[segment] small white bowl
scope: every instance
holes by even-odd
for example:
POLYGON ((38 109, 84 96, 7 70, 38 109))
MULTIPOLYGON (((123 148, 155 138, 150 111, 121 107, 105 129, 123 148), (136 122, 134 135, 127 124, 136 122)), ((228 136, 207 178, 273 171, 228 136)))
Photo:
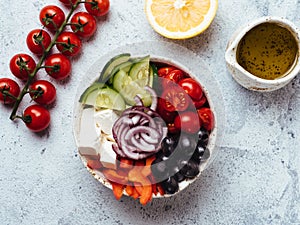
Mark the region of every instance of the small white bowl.
POLYGON ((299 29, 291 22, 283 18, 277 17, 269 16, 267 17, 262 17, 256 20, 249 23, 245 26, 236 31, 228 43, 226 50, 225 57, 226 62, 228 70, 230 71, 233 77, 239 84, 248 89, 261 92, 267 92, 276 90, 285 86, 299 73, 300 69, 300 50, 299 33, 299 29), (260 78, 252 74, 246 70, 238 63, 237 58, 237 51, 239 43, 249 30, 263 23, 274 23, 279 25, 289 30, 294 37, 298 45, 298 51, 293 65, 290 69, 286 74, 280 78, 275 79, 271 80, 265 79, 260 78))

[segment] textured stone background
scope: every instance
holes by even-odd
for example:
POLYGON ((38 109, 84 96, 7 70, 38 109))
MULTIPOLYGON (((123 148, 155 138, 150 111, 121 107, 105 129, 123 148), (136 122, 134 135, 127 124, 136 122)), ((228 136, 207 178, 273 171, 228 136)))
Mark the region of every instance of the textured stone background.
MULTIPOLYGON (((248 91, 237 84, 231 77, 226 68, 224 54, 227 42, 233 33, 239 26, 259 17, 268 15, 283 16, 300 26, 299 1, 289 0, 230 0, 219 1, 219 7, 215 20, 206 32, 197 37, 182 41, 171 41, 156 34, 148 24, 143 10, 144 0, 111 0, 111 9, 107 18, 99 19, 97 33, 93 38, 85 42, 82 54, 72 60, 73 70, 72 76, 65 82, 56 82, 58 98, 54 106, 51 110, 52 122, 51 128, 41 134, 34 134, 28 131, 22 123, 8 120, 10 109, 0 105, 0 158, 0 224, 44 224, 48 225, 89 224, 300 224, 300 188, 299 184, 300 162, 300 80, 298 75, 287 87, 274 92, 262 94, 248 91), (167 199, 157 199, 147 206, 143 207, 131 199, 124 197, 119 202, 114 199, 111 191, 98 183, 86 170, 78 157, 72 131, 74 96, 84 73, 100 56, 121 44, 139 42, 148 40, 175 42, 195 52, 209 68, 219 82, 222 90, 226 108, 226 129, 223 143, 217 158, 198 180, 177 196, 167 199)), ((0 2, 0 77, 10 76, 8 62, 13 55, 20 52, 29 52, 24 41, 29 30, 40 27, 38 17, 40 9, 47 4, 61 4, 57 1, 35 0, 22 1, 12 0, 0 2)), ((42 72, 38 74, 41 78, 46 75, 42 72)))

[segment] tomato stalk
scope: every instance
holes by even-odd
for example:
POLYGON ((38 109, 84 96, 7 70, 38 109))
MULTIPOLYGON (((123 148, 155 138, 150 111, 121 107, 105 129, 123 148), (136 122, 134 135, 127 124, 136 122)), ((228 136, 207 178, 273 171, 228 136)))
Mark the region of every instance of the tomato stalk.
POLYGON ((52 48, 56 43, 56 41, 59 35, 63 32, 65 28, 68 24, 68 22, 73 14, 78 5, 84 2, 77 1, 76 4, 72 5, 72 6, 67 16, 62 24, 57 30, 51 41, 50 45, 47 47, 41 56, 35 68, 32 73, 29 73, 28 78, 23 88, 17 98, 15 97, 14 97, 16 100, 14 104, 12 112, 10 116, 10 120, 14 120, 18 118, 24 120, 23 116, 18 116, 17 113, 20 104, 24 96, 29 93, 28 91, 29 87, 33 81, 34 78, 39 70, 40 69, 44 67, 42 65, 52 48))
POLYGON ((7 88, 3 87, 5 88, 0 88, 0 92, 2 93, 5 98, 8 97, 9 97, 16 100, 17 99, 16 96, 12 95, 9 91, 9 88, 7 88))

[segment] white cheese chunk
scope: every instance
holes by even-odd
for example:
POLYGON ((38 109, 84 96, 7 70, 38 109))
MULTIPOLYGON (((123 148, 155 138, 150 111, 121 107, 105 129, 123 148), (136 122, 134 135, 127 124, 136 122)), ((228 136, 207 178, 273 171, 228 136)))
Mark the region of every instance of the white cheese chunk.
POLYGON ((83 156, 87 156, 96 155, 100 154, 100 160, 104 167, 111 168, 115 168, 115 163, 116 155, 112 148, 112 145, 114 142, 112 135, 112 127, 114 123, 118 117, 112 110, 106 110, 96 111, 92 108, 88 108, 83 110, 81 120, 80 132, 79 137, 79 153, 83 156))

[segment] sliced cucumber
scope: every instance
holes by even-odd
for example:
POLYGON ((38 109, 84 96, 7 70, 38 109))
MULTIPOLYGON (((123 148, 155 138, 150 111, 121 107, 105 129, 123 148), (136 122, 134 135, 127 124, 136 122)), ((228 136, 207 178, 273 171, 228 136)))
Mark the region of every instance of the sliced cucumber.
POLYGON ((104 83, 109 80, 109 79, 111 75, 112 70, 117 66, 129 60, 130 58, 130 54, 128 53, 122 53, 124 54, 120 54, 114 57, 107 62, 102 71, 98 80, 98 82, 100 82, 104 83))
MULTIPOLYGON (((139 61, 133 64, 131 68, 130 67, 129 75, 132 79, 133 80, 138 83, 139 86, 143 87, 147 85, 149 85, 150 79, 149 69, 150 61, 150 56, 146 56, 139 61)), ((152 87, 152 84, 151 85, 152 87)))
POLYGON ((139 84, 129 76, 128 76, 126 72, 122 70, 121 70, 114 76, 113 85, 114 89, 118 91, 129 105, 135 105, 136 103, 134 99, 137 94, 142 100, 144 105, 147 106, 151 105, 151 98, 150 93, 149 93, 144 89, 144 85, 143 87, 139 86, 139 84))
POLYGON ((145 106, 150 106, 152 101, 150 93, 148 92, 137 84, 135 81, 132 81, 132 82, 125 86, 123 86, 123 89, 120 89, 119 93, 123 96, 124 100, 130 105, 134 105, 136 104, 135 100, 135 96, 139 96, 145 106))
POLYGON ((107 88, 100 89, 96 98, 94 107, 97 109, 105 108, 110 109, 117 110, 122 111, 120 110, 125 110, 126 106, 125 102, 121 95, 119 93, 112 89, 107 87, 107 88))
POLYGON ((127 74, 124 70, 119 70, 115 75, 113 81, 113 88, 119 92, 120 92, 128 85, 132 82, 132 80, 127 74))
POLYGON ((79 102, 80 102, 87 105, 94 105, 95 101, 95 95, 97 94, 98 90, 102 89, 105 85, 106 84, 100 83, 93 83, 92 85, 88 87, 80 97, 79 102))

